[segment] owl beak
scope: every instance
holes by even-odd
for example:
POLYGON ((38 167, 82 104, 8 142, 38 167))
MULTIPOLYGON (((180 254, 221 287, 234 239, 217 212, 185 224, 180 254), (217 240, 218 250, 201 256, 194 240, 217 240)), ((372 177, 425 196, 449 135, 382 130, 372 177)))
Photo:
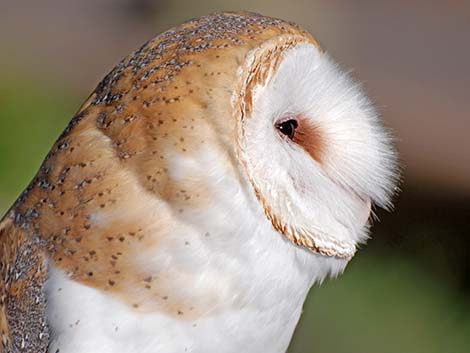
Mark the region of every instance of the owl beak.
POLYGON ((363 207, 362 209, 359 216, 360 216, 360 220, 361 224, 365 225, 367 223, 370 216, 371 210, 371 200, 369 199, 365 200, 364 201, 363 207))

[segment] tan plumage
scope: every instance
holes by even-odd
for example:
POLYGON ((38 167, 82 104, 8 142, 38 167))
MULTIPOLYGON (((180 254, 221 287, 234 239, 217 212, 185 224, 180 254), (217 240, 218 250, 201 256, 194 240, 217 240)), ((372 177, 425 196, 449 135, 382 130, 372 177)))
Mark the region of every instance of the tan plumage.
MULTIPOLYGON (((154 193, 163 196, 182 212, 188 207, 203 207, 208 201, 189 183, 176 185, 167 174, 161 146, 170 147, 173 153, 192 153, 190 143, 209 143, 213 140, 230 140, 235 133, 224 120, 231 118, 231 94, 237 87, 237 69, 249 51, 267 41, 278 41, 281 47, 301 40, 314 42, 310 35, 296 26, 280 20, 259 16, 225 13, 190 21, 176 29, 169 30, 149 42, 121 62, 100 84, 70 123, 51 150, 38 174, 3 222, 1 239, 8 250, 2 253, 2 267, 12 266, 18 251, 22 252, 33 241, 38 270, 42 275, 36 285, 42 285, 45 277, 44 268, 39 265, 45 252, 54 259, 54 264, 71 274, 74 279, 91 286, 109 290, 137 305, 138 300, 125 293, 124 285, 149 286, 149 275, 128 267, 133 256, 156 239, 146 239, 146 231, 150 224, 154 227, 155 217, 141 213, 130 215, 124 219, 116 219, 103 229, 94 228, 86 216, 99 209, 104 215, 130 208, 154 193), (192 142, 186 141, 181 132, 194 136, 192 142), (212 29, 218 26, 224 30, 216 32, 212 29)), ((33 279, 27 276, 22 278, 24 285, 13 279, 3 291, 7 301, 16 300, 32 308, 37 304, 28 302, 28 291, 14 292, 13 285, 28 287, 33 279)), ((263 79, 271 65, 272 56, 279 56, 281 50, 256 59, 264 70, 256 70, 256 76, 249 76, 250 84, 263 79), (268 59, 269 66, 262 65, 268 59)), ((162 305, 175 315, 182 309, 175 303, 162 305)), ((21 332, 10 332, 4 320, 1 334, 7 337, 21 332)), ((166 215, 162 211, 157 218, 156 222, 162 222, 166 215)), ((3 315, 15 316, 3 306, 3 315)), ((30 337, 38 337, 38 333, 32 331, 30 337)), ((26 327, 18 327, 18 331, 23 331, 26 327)))
MULTIPOLYGON (((205 210, 211 203, 211 182, 178 177, 168 169, 169 158, 190 156, 200 153, 200 147, 210 145, 214 152, 230 156, 226 163, 227 173, 241 180, 236 157, 246 169, 246 162, 239 150, 245 147, 233 142, 237 135, 244 136, 244 120, 251 114, 255 87, 266 85, 277 70, 286 51, 301 43, 317 44, 309 34, 295 25, 279 20, 248 13, 224 13, 193 20, 159 35, 126 58, 108 74, 78 112, 54 145, 34 180, 8 213, 0 226, 1 262, 2 267, 0 324, 4 352, 14 352, 23 345, 25 352, 45 352, 50 334, 45 323, 45 298, 42 289, 47 277, 47 265, 62 271, 73 281, 104 292, 140 312, 158 312, 184 320, 194 320, 204 315, 218 300, 216 291, 195 302, 177 293, 169 297, 163 293, 174 285, 173 278, 186 275, 173 266, 167 276, 158 276, 137 261, 150 248, 157 250, 164 234, 170 233, 176 219, 184 222, 185 213, 205 210)), ((347 258, 352 256, 350 250, 335 252, 317 245, 314 240, 298 234, 280 220, 248 173, 248 179, 274 228, 296 243, 321 254, 347 258)), ((306 137, 299 136, 298 142, 314 159, 321 161, 323 156, 321 129, 308 125, 306 137)))

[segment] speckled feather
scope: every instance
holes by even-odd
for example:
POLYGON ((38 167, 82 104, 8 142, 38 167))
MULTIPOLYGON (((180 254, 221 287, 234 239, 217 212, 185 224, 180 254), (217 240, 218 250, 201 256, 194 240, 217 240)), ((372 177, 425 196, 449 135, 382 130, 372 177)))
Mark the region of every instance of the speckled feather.
POLYGON ((2 352, 94 353, 193 352, 285 353, 301 313, 302 305, 311 286, 342 272, 360 244, 367 239, 371 204, 388 207, 397 182, 396 159, 391 140, 366 96, 305 31, 293 24, 251 13, 223 13, 195 19, 155 37, 118 64, 88 98, 51 149, 35 178, 0 223, 0 279, 2 352), (284 130, 284 123, 294 128, 293 135, 284 130))
MULTIPOLYGON (((207 202, 199 191, 188 182, 187 186, 175 185, 167 172, 166 155, 190 153, 194 144, 216 143, 229 146, 236 131, 218 121, 208 122, 213 112, 226 111, 230 117, 231 98, 237 83, 238 68, 249 51, 271 39, 283 36, 301 37, 306 41, 315 43, 310 35, 293 24, 259 15, 226 13, 213 15, 190 21, 151 40, 118 64, 104 79, 63 132, 46 158, 37 175, 6 216, 0 227, 1 261, 1 322, 3 352, 45 352, 49 335, 45 320, 45 299, 42 290, 47 274, 44 258, 50 256, 55 266, 63 270, 76 281, 117 294, 137 307, 126 288, 137 286, 153 289, 154 279, 134 266, 131 259, 156 239, 147 236, 149 229, 155 229, 154 218, 143 209, 124 215, 124 210, 154 194, 170 202, 174 209, 166 212, 184 213, 186 208, 204 207, 207 202), (114 214, 123 216, 107 223, 106 227, 96 226, 95 218, 114 214)), ((165 303, 163 307, 174 314, 186 309, 177 303, 165 303)), ((158 218, 163 221, 166 216, 163 212, 158 218)))

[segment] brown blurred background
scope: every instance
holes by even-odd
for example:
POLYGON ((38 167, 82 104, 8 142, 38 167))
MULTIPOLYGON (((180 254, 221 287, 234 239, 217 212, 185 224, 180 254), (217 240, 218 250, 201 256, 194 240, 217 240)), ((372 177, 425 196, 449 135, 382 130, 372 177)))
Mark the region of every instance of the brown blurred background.
POLYGON ((248 10, 293 21, 311 31, 331 55, 363 83, 382 115, 386 125, 394 131, 403 166, 403 191, 396 201, 396 211, 391 214, 379 213, 381 221, 374 228, 374 237, 352 262, 343 277, 313 289, 290 352, 375 352, 408 352, 415 353, 470 352, 470 121, 470 1, 412 1, 280 0, 222 1, 208 0, 196 2, 176 0, 0 0, 0 215, 7 209, 33 176, 49 148, 81 103, 105 74, 124 56, 158 33, 187 19, 222 10, 248 10))

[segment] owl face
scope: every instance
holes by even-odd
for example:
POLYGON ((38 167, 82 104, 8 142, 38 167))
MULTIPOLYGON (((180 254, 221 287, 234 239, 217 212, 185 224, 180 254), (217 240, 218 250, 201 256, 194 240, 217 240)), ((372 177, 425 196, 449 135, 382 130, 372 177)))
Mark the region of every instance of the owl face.
MULTIPOLYGON (((247 104, 241 110, 238 132, 239 144, 239 157, 260 203, 275 228, 295 243, 325 255, 349 258, 354 254, 357 244, 365 241, 369 224, 368 220, 372 204, 387 208, 397 180, 395 155, 388 134, 379 123, 377 114, 357 83, 339 69, 329 56, 312 43, 298 43, 282 50, 279 63, 263 60, 262 54, 252 60, 255 73, 251 73, 252 77, 259 75, 256 70, 265 72, 264 82, 250 82, 250 77, 246 78, 250 90, 247 104)), ((275 43, 271 49, 262 48, 263 52, 276 51, 275 43)))

